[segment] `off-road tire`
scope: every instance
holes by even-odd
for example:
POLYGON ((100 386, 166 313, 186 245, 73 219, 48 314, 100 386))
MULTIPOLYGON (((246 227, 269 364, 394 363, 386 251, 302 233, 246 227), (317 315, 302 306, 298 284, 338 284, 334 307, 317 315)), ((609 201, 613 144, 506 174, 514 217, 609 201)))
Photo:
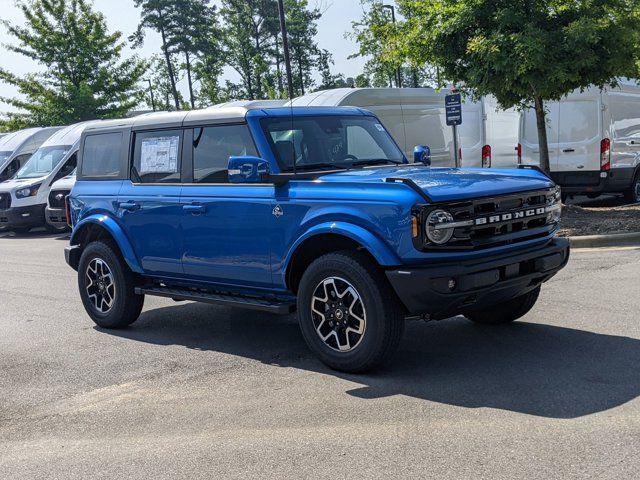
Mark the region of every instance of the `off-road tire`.
POLYGON ((137 320, 141 312, 144 302, 144 295, 139 295, 134 292, 137 283, 137 277, 130 269, 120 254, 116 245, 111 242, 96 241, 89 244, 82 253, 79 264, 78 273, 78 285, 81 298, 86 311, 93 321, 100 327, 107 329, 116 329, 128 326, 137 320), (89 282, 88 269, 91 262, 96 259, 105 263, 112 274, 115 287, 115 293, 112 307, 106 312, 102 312, 97 309, 87 290, 89 282))
POLYGON ((629 203, 636 203, 640 202, 640 171, 636 173, 636 174, 632 183, 630 187, 624 194, 624 199, 629 203))
POLYGON ((388 361, 397 348, 404 330, 405 312, 383 273, 365 253, 356 251, 342 251, 324 255, 313 262, 303 274, 298 293, 297 309, 299 322, 303 337, 311 350, 318 356, 320 360, 332 369, 353 373, 361 373, 382 365, 388 361), (365 325, 364 332, 351 350, 346 352, 338 351, 325 343, 316 329, 317 314, 312 313, 312 300, 320 285, 332 278, 342 278, 353 287, 359 296, 364 312, 365 325))
POLYGON ((541 287, 539 285, 537 288, 521 296, 486 309, 480 310, 473 310, 465 312, 463 316, 476 323, 493 325, 508 324, 520 318, 529 312, 535 304, 540 294, 541 287))

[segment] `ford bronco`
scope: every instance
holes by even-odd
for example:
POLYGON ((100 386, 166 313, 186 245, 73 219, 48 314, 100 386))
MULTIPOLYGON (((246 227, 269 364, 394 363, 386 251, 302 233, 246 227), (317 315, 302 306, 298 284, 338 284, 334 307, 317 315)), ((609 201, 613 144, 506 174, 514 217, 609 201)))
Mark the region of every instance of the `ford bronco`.
POLYGON ((265 108, 227 107, 200 111, 155 114, 88 127, 82 135, 76 183, 67 203, 74 231, 65 253, 68 264, 78 272, 79 293, 88 314, 100 328, 123 328, 138 319, 146 295, 248 308, 281 314, 297 312, 301 331, 311 350, 330 368, 360 373, 386 362, 398 346, 407 318, 444 319, 458 315, 483 324, 504 324, 520 318, 534 306, 542 285, 568 263, 568 240, 556 237, 561 208, 560 191, 550 179, 535 168, 507 170, 431 168, 428 147, 418 146, 411 164, 374 114, 358 108, 265 108))

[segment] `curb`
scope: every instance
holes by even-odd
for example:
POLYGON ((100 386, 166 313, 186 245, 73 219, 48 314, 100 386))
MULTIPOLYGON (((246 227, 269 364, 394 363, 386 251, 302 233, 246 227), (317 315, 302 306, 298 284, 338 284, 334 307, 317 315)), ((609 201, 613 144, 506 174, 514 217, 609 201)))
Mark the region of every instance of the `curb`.
POLYGON ((572 248, 589 248, 606 247, 629 246, 636 246, 640 247, 640 232, 633 232, 633 233, 581 236, 569 237, 572 248))

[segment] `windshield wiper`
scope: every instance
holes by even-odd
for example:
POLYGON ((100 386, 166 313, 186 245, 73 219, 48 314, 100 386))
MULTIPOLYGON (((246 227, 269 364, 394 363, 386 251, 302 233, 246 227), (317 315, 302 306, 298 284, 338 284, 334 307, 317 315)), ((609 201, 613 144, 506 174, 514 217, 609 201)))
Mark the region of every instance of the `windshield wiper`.
POLYGON ((373 165, 388 164, 390 163, 396 165, 403 163, 399 161, 388 159, 369 159, 371 160, 366 160, 356 161, 351 163, 350 166, 364 166, 373 165))
POLYGON ((328 169, 335 170, 347 170, 347 166, 342 166, 329 163, 318 163, 314 164, 302 165, 297 165, 296 168, 297 171, 324 170, 328 169))

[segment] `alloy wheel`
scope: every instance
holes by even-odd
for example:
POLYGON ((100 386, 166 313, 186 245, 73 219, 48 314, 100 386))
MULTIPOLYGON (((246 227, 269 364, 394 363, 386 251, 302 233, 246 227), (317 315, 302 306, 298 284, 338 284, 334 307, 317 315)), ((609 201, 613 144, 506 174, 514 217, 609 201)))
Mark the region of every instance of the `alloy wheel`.
POLYGON ((363 339, 366 327, 366 314, 362 298, 354 286, 343 278, 335 277, 329 277, 320 282, 315 289, 311 302, 311 309, 314 326, 316 332, 325 345, 336 351, 343 352, 349 352, 358 346, 363 339))
POLYGON ((116 295, 115 283, 113 274, 105 261, 99 258, 94 258, 89 262, 86 272, 86 291, 89 299, 92 303, 97 312, 104 314, 108 313, 113 306, 116 295))

